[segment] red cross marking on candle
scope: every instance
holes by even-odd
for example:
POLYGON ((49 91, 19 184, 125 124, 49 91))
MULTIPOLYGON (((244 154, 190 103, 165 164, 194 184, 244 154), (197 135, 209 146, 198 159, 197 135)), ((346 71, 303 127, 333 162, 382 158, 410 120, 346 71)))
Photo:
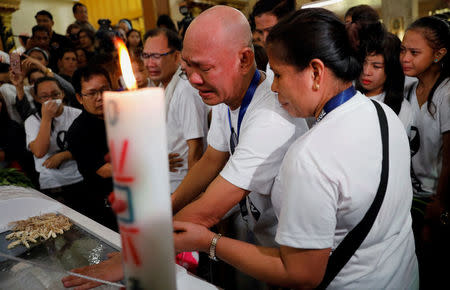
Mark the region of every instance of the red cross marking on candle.
MULTIPOLYGON (((128 147, 128 141, 126 138, 123 142, 123 143, 119 159, 118 168, 117 166, 113 166, 114 175, 114 179, 116 182, 125 183, 130 183, 134 181, 134 178, 129 176, 125 176, 123 173, 124 168, 126 160, 128 147)), ((115 150, 114 143, 112 140, 110 143, 110 147, 112 163, 116 164, 117 159, 117 155, 115 154, 115 150)))
POLYGON ((139 234, 139 229, 135 227, 129 227, 121 225, 120 226, 120 231, 122 238, 122 248, 123 258, 124 262, 128 262, 129 258, 131 258, 133 263, 137 266, 141 266, 141 261, 136 248, 134 244, 134 241, 133 236, 139 234), (128 256, 131 255, 131 257, 128 256))

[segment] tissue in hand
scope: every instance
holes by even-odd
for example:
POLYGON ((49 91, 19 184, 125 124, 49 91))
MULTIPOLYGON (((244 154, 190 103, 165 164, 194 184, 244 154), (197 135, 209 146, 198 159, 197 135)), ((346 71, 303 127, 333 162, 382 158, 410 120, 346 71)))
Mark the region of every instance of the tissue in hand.
POLYGON ((47 101, 43 103, 46 104, 50 102, 53 102, 57 104, 58 106, 61 105, 62 101, 61 99, 49 99, 51 100, 47 100, 47 101))

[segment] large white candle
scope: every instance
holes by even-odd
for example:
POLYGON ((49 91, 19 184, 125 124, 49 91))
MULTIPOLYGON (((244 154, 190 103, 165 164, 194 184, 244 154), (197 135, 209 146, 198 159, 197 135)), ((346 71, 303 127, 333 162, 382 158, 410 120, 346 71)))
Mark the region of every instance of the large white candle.
POLYGON ((118 214, 119 225, 122 242, 122 251, 127 289, 176 289, 175 274, 174 251, 172 231, 172 213, 171 208, 168 169, 164 93, 161 88, 148 88, 139 90, 116 92, 104 92, 104 107, 108 141, 113 168, 114 192, 117 199, 125 200, 128 209, 118 214))

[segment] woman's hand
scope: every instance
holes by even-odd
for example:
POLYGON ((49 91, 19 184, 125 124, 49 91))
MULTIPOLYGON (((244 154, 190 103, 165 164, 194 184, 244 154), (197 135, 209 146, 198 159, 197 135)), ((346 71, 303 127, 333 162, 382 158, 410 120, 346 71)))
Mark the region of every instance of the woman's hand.
POLYGON ((56 115, 61 104, 57 104, 56 102, 52 101, 42 104, 42 111, 41 109, 42 114, 42 118, 53 119, 56 115))
POLYGON ((13 71, 10 68, 9 73, 10 79, 12 84, 17 88, 23 88, 24 82, 24 75, 23 70, 21 73, 17 73, 13 71))
POLYGON ((43 162, 43 166, 50 169, 54 169, 59 168, 59 167, 65 160, 65 154, 64 152, 60 152, 53 155, 43 162))
POLYGON ((29 71, 34 68, 36 68, 40 70, 44 73, 46 73, 47 69, 47 67, 45 66, 40 62, 36 59, 28 56, 25 54, 22 55, 26 57, 22 62, 22 67, 25 71, 24 73, 29 71))
MULTIPOLYGON (((73 268, 72 272, 113 282, 120 281, 124 276, 122 264, 122 255, 118 252, 108 254, 109 259, 98 264, 88 266, 80 268, 74 269, 73 268)), ((73 289, 89 289, 100 286, 101 283, 74 276, 67 276, 62 279, 63 286, 67 288, 77 287, 73 289)))
POLYGON ((175 248, 176 252, 196 251, 200 251, 207 252, 209 251, 211 241, 214 236, 214 233, 208 230, 206 227, 192 223, 186 222, 174 221, 173 225, 174 227, 174 240, 175 248))
POLYGON ((182 161, 183 163, 183 159, 181 158, 176 158, 180 156, 179 155, 178 153, 171 153, 168 155, 169 163, 169 171, 171 172, 175 172, 179 171, 176 169, 183 166, 182 161))

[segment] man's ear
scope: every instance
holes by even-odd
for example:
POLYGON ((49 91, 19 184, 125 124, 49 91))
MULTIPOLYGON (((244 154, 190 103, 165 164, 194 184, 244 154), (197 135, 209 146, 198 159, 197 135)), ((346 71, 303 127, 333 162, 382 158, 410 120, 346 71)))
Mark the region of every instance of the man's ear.
POLYGON ((244 47, 239 53, 239 55, 240 67, 243 72, 247 72, 253 67, 255 62, 253 50, 249 47, 244 47))
POLYGON ((83 103, 81 95, 77 93, 76 96, 77 101, 82 105, 83 105, 83 103))

